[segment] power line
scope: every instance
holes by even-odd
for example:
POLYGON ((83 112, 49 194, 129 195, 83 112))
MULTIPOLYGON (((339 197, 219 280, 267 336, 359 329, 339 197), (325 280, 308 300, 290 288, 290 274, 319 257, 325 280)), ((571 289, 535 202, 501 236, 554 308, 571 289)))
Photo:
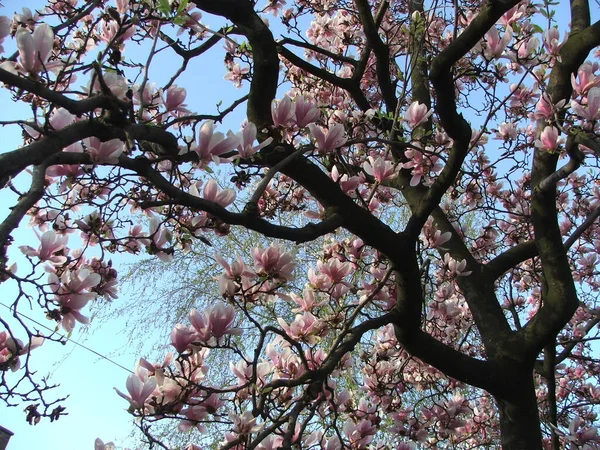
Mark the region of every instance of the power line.
POLYGON ((12 309, 8 306, 1 302, 0 301, 0 305, 4 306, 10 311, 28 320, 49 331, 58 335, 59 337, 71 342, 80 347, 88 351, 122 369, 130 373, 134 373, 133 371, 127 368, 106 356, 91 348, 69 337, 57 332, 49 327, 28 316, 21 312, 12 309))

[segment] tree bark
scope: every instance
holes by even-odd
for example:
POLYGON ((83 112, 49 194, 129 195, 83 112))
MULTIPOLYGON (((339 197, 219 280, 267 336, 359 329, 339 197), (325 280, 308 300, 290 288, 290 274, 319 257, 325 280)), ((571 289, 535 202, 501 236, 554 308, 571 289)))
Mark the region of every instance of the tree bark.
POLYGON ((531 374, 523 374, 518 383, 518 385, 508 386, 506 390, 512 390, 509 396, 495 396, 498 407, 500 420, 502 450, 542 450, 542 440, 537 401, 532 376, 531 374))

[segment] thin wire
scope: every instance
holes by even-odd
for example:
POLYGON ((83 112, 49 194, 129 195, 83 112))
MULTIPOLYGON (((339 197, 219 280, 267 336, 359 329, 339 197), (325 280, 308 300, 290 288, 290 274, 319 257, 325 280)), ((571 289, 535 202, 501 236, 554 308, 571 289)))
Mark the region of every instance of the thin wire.
POLYGON ((22 317, 27 319, 41 327, 45 328, 45 329, 55 333, 62 338, 67 340, 84 349, 98 356, 130 373, 134 373, 133 371, 127 368, 106 356, 82 344, 77 341, 62 334, 57 332, 49 327, 28 316, 23 313, 16 311, 12 309, 8 306, 1 302, 0 301, 0 305, 6 307, 10 311, 22 317))

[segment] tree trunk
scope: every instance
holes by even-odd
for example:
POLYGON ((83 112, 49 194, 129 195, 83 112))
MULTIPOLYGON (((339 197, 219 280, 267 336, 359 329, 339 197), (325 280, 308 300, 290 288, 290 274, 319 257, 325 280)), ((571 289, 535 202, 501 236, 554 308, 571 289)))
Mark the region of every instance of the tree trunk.
POLYGON ((522 377, 517 386, 507 387, 512 391, 508 392, 509 396, 495 396, 498 405, 500 421, 502 450, 542 450, 542 438, 540 426, 538 407, 532 378, 529 374, 522 377))

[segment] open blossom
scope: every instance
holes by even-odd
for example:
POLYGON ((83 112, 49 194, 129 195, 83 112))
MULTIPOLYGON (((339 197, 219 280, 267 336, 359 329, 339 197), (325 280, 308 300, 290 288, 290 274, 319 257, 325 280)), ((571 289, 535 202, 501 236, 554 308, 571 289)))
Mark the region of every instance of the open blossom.
POLYGON ((296 98, 294 102, 295 112, 295 121, 297 126, 301 129, 307 126, 308 124, 316 122, 321 116, 321 111, 317 108, 315 104, 309 101, 306 101, 302 95, 301 95, 296 98))
POLYGON ((295 340, 301 340, 313 344, 317 342, 317 335, 322 331, 323 324, 319 319, 309 312, 306 311, 301 314, 296 315, 295 320, 288 325, 282 318, 278 318, 278 323, 286 333, 290 337, 295 340))
POLYGON ((245 158, 249 158, 258 151, 268 145, 274 140, 270 137, 259 144, 258 145, 254 145, 257 135, 257 130, 256 125, 249 121, 242 131, 241 140, 237 147, 238 153, 237 157, 245 158))
POLYGON ((210 120, 204 122, 201 126, 197 143, 192 144, 191 149, 197 153, 200 159, 199 163, 202 167, 207 165, 211 162, 219 163, 221 160, 220 155, 228 152, 234 149, 239 145, 240 139, 239 135, 230 135, 226 137, 220 132, 215 132, 214 121, 210 120))
POLYGON ((488 32, 485 36, 486 41, 486 45, 483 52, 485 57, 489 59, 499 58, 502 54, 512 39, 513 35, 513 31, 511 27, 507 26, 503 36, 500 38, 497 28, 494 25, 488 32))
POLYGON ((279 246, 275 245, 271 245, 266 249, 253 248, 252 252, 254 259, 254 266, 257 274, 262 275, 274 276, 278 278, 283 278, 288 280, 292 279, 292 273, 295 266, 292 254, 282 252, 279 246))
POLYGON ((224 207, 226 207, 233 203, 236 197, 236 192, 232 189, 225 189, 221 190, 215 180, 211 179, 206 183, 204 187, 203 194, 204 199, 215 202, 224 207))
POLYGON ((129 375, 127 379, 126 386, 129 395, 123 393, 115 388, 116 391, 120 396, 129 401, 131 408, 135 410, 139 409, 143 409, 146 401, 154 391, 157 385, 155 376, 145 377, 145 371, 142 373, 129 375))
POLYGON ((411 128, 415 128, 425 122, 433 114, 433 110, 427 108, 427 105, 421 104, 417 101, 411 103, 411 104, 408 108, 404 119, 408 124, 411 128))
POLYGON ((219 339, 227 334, 234 335, 242 335, 242 329, 232 327, 235 317, 235 311, 233 307, 219 302, 218 304, 208 309, 205 313, 205 317, 206 325, 212 337, 219 339))
POLYGON ((336 258, 331 258, 326 262, 317 261, 318 272, 328 277, 332 283, 339 283, 348 275, 352 272, 353 268, 351 263, 347 262, 341 262, 336 258))
POLYGON ((185 101, 187 93, 185 88, 179 87, 176 85, 172 85, 167 89, 165 97, 163 101, 165 107, 168 112, 176 112, 187 113, 191 112, 186 108, 187 105, 183 103, 185 101))
POLYGON ((574 112, 579 116, 587 120, 593 121, 594 120, 600 120, 600 87, 593 87, 588 91, 587 98, 587 103, 584 107, 578 103, 574 101, 571 102, 571 106, 574 112))
POLYGON ((20 361, 19 357, 27 354, 32 350, 40 346, 44 343, 44 338, 35 336, 32 336, 29 344, 25 345, 23 343, 20 339, 14 339, 5 331, 0 331, 0 371, 4 371, 8 369, 15 371, 20 368, 20 361))
POLYGON ((324 153, 332 151, 340 147, 346 143, 347 139, 343 125, 339 124, 336 124, 330 127, 326 134, 321 128, 312 123, 308 125, 311 135, 315 138, 317 149, 324 153))
POLYGON ((559 137, 561 132, 555 127, 551 126, 546 126, 542 132, 539 139, 535 141, 535 146, 541 150, 552 152, 556 150, 558 146, 562 144, 564 139, 559 137))
POLYGON ((230 412, 229 416, 233 422, 233 432, 242 435, 246 435, 251 433, 255 433, 261 430, 264 425, 256 425, 257 418, 253 416, 250 411, 245 411, 240 415, 239 415, 230 412))
POLYGON ((536 119, 550 119, 554 114, 554 113, 563 108, 566 103, 564 99, 560 101, 555 105, 552 105, 550 101, 546 95, 542 95, 536 105, 536 108, 533 117, 536 119))
POLYGON ((19 28, 16 34, 16 38, 19 55, 19 63, 23 70, 34 76, 43 70, 51 54, 54 41, 54 34, 50 26, 44 23, 38 24, 32 34, 25 28, 19 28))
POLYGON ((46 231, 40 238, 40 245, 37 250, 36 250, 29 246, 23 246, 19 247, 22 252, 28 256, 35 256, 43 261, 47 261, 54 265, 62 265, 67 261, 67 257, 62 254, 68 241, 68 236, 58 234, 53 231, 46 231))
POLYGON ((354 191, 358 188, 361 182, 361 178, 358 176, 354 176, 350 177, 346 174, 341 175, 336 164, 332 169, 331 174, 331 178, 334 182, 338 183, 343 192, 352 195, 354 191))
POLYGON ((220 294, 223 295, 227 294, 232 295, 239 290, 239 283, 243 282, 243 278, 250 278, 255 276, 254 272, 247 268, 241 257, 238 256, 237 260, 230 264, 218 255, 214 255, 216 260, 225 270, 225 273, 221 274, 218 280, 220 294))
POLYGON ((573 74, 571 76, 571 81, 574 92, 578 95, 585 95, 590 88, 600 85, 600 76, 595 74, 594 66, 588 61, 584 63, 580 66, 578 70, 577 77, 573 74))
POLYGON ((287 128, 294 119, 294 111, 292 107, 292 100, 286 95, 283 99, 279 101, 273 100, 271 106, 271 110, 273 122, 275 127, 280 127, 287 128))
POLYGON ((559 43, 560 37, 560 32, 557 28, 553 27, 544 32, 544 46, 549 55, 558 56, 560 50, 564 43, 559 43))
POLYGON ((99 438, 98 437, 95 441, 94 446, 94 450, 115 450, 115 445, 113 442, 109 442, 105 443, 99 438))
MULTIPOLYGON (((126 93, 128 92, 129 88, 127 81, 123 76, 119 75, 115 72, 105 72, 103 76, 104 83, 115 96, 120 99, 126 99, 126 93)), ((91 96, 92 95, 103 91, 101 86, 97 76, 91 76, 90 85, 87 90, 91 96), (93 86, 91 84, 93 80, 93 86)))
POLYGON ((235 87, 240 88, 242 85, 242 81, 244 77, 249 71, 248 67, 242 67, 236 62, 228 71, 224 78, 224 79, 232 81, 235 87))
POLYGON ((113 139, 102 143, 98 138, 92 137, 84 140, 86 148, 93 162, 99 164, 116 164, 124 149, 124 145, 122 141, 118 139, 113 139))
POLYGON ((357 423, 351 420, 346 421, 343 430, 348 439, 350 440, 352 448, 367 448, 367 446, 373 439, 377 431, 376 427, 367 419, 362 419, 357 423))
POLYGON ((80 268, 76 270, 67 270, 59 277, 54 273, 49 274, 49 284, 55 295, 54 299, 60 307, 59 311, 61 315, 61 319, 60 323, 67 332, 71 332, 75 326, 75 321, 85 324, 89 323, 89 319, 80 312, 89 302, 98 296, 98 294, 90 290, 97 286, 102 280, 101 276, 97 273, 93 272, 86 268, 80 268))
POLYGON ((197 340, 197 336, 193 329, 186 326, 182 324, 176 324, 172 331, 170 336, 171 340, 171 344, 174 346, 178 353, 183 353, 191 344, 197 340))
POLYGON ((10 34, 11 24, 11 19, 6 16, 0 16, 0 54, 4 52, 4 49, 2 45, 4 38, 8 36, 10 34))
POLYGON ((444 265, 446 266, 453 276, 461 277, 470 275, 473 271, 466 271, 467 262, 463 258, 463 260, 459 262, 452 258, 448 252, 444 256, 444 265))
POLYGON ((392 161, 386 160, 380 157, 375 158, 371 156, 369 156, 367 161, 364 162, 363 167, 366 173, 372 176, 379 182, 383 182, 394 178, 397 176, 397 172, 392 161))
POLYGON ((516 139, 518 132, 516 125, 517 124, 504 122, 500 124, 497 132, 495 138, 507 141, 516 139))

